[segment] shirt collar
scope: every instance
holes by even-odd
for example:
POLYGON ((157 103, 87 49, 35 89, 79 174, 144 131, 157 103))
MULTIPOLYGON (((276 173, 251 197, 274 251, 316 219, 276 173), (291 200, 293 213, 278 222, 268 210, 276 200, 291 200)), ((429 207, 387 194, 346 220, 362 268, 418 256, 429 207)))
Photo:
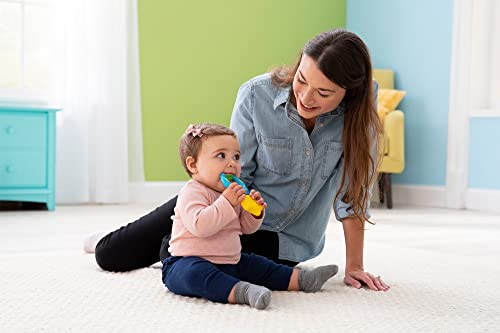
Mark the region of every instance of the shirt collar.
POLYGON ((273 108, 276 110, 277 107, 285 103, 289 100, 291 90, 291 86, 284 88, 280 88, 274 100, 273 108))

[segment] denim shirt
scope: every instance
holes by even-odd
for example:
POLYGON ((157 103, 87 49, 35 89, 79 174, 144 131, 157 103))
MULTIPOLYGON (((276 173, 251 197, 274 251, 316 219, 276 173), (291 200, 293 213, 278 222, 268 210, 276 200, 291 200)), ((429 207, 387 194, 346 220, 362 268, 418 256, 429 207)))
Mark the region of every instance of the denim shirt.
POLYGON ((236 132, 241 146, 241 179, 250 187, 260 192, 267 204, 266 213, 261 229, 277 232, 279 236, 279 258, 297 262, 308 260, 320 254, 324 247, 326 227, 333 207, 337 221, 353 215, 349 205, 339 199, 333 203, 341 181, 343 166, 343 148, 342 137, 345 107, 343 103, 331 112, 318 116, 313 131, 309 134, 296 109, 290 101, 291 87, 281 88, 274 86, 269 73, 258 76, 243 84, 239 90, 232 115, 230 127, 236 132))

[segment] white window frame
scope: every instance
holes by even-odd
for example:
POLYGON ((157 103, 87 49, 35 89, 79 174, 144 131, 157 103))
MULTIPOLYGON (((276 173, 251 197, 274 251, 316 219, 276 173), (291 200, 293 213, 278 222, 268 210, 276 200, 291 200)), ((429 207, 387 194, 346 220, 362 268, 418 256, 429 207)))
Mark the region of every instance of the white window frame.
POLYGON ((500 94, 500 86, 497 77, 500 76, 500 52, 500 23, 495 21, 500 20, 500 3, 495 0, 467 0, 472 2, 472 20, 469 24, 472 32, 471 50, 472 54, 471 63, 471 108, 469 111, 469 118, 486 117, 500 117, 500 102, 498 94, 500 94), (499 91, 494 91, 495 87, 499 91))
MULTIPOLYGON (((54 106, 58 101, 54 91, 58 89, 53 82, 55 82, 59 76, 54 69, 56 63, 60 62, 61 58, 54 52, 49 71, 49 88, 43 91, 28 89, 26 87, 26 79, 25 68, 26 64, 25 45, 25 27, 26 5, 50 8, 55 10, 58 0, 0 0, 0 3, 13 3, 20 4, 21 8, 20 53, 20 87, 16 88, 0 88, 0 104, 5 105, 48 106, 54 106)), ((56 46, 62 36, 54 36, 52 42, 48 46, 55 50, 56 46)))
MULTIPOLYGON (((483 11, 482 15, 488 16, 489 21, 493 22, 495 18, 485 11, 485 3, 480 3, 483 7, 479 7, 477 0, 454 0, 454 8, 451 67, 450 80, 450 104, 448 124, 448 151, 446 184, 447 202, 447 207, 462 209, 467 207, 469 148, 469 126, 471 118, 484 117, 500 117, 500 105, 496 104, 493 97, 494 92, 490 85, 493 81, 489 66, 491 62, 484 64, 474 59, 471 50, 476 47, 481 48, 481 60, 490 59, 497 53, 500 47, 500 42, 493 44, 490 38, 483 36, 491 36, 488 25, 478 26, 474 24, 474 18, 471 14, 475 10, 483 11), (482 79, 487 80, 487 84, 481 83, 477 88, 478 81, 482 79), (480 89, 487 89, 487 94, 480 89)), ((500 6, 499 2, 495 5, 500 6)))

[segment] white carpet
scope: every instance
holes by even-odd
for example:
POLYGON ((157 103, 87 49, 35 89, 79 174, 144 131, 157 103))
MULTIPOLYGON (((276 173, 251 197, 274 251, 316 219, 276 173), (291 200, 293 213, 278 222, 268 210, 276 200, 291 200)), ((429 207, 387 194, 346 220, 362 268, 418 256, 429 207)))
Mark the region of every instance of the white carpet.
MULTIPOLYGON (((127 206, 97 206, 63 207, 54 212, 0 212, 0 331, 5 332, 59 332, 74 331, 99 332, 308 332, 500 332, 500 292, 498 286, 500 271, 500 216, 461 211, 417 209, 374 210, 377 226, 370 226, 366 234, 366 268, 374 274, 380 274, 392 288, 387 293, 349 288, 342 283, 342 273, 327 283, 323 291, 315 294, 292 292, 274 292, 270 308, 261 312, 247 306, 218 304, 203 300, 176 296, 165 289, 161 281, 161 270, 156 266, 128 273, 107 273, 98 269, 92 255, 86 255, 81 251, 82 239, 90 231, 107 229, 146 212, 149 207, 127 206)), ((322 256, 303 265, 311 267, 321 264, 336 263, 343 266, 344 258, 342 231, 339 223, 333 222, 329 225, 327 246, 322 256)))

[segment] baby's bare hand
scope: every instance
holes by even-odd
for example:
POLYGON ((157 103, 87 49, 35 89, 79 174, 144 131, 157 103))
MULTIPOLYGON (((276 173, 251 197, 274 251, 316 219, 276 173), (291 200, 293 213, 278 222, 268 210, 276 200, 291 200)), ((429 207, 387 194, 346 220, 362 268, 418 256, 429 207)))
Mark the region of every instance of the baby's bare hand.
POLYGON ((261 192, 256 191, 252 189, 250 192, 250 195, 252 199, 253 199, 260 205, 264 208, 268 207, 267 206, 267 202, 266 204, 265 202, 260 193, 261 192))
POLYGON ((244 199, 246 194, 245 191, 242 186, 237 184, 238 183, 231 183, 222 193, 223 196, 234 206, 236 206, 241 203, 244 199))

